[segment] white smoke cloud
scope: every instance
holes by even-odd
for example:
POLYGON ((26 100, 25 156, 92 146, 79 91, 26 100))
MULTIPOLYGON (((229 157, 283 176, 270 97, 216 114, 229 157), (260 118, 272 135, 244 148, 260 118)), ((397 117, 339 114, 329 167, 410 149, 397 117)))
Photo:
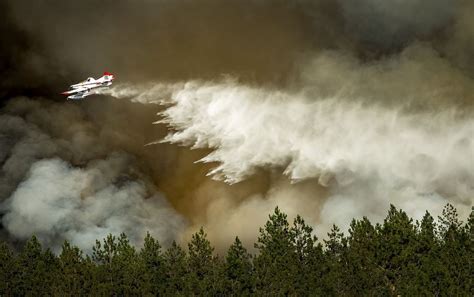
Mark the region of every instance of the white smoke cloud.
MULTIPOLYGON (((75 104, 68 105, 23 99, 13 99, 5 109, 5 114, 0 115, 0 210, 2 214, 2 225, 15 238, 25 240, 35 235, 47 246, 58 251, 64 240, 68 240, 86 251, 90 251, 96 239, 101 239, 110 233, 115 234, 125 232, 133 244, 140 245, 147 231, 165 245, 177 238, 187 225, 185 219, 175 211, 146 174, 134 155, 114 148, 105 138, 107 134, 96 130, 93 124, 75 104)), ((122 130, 114 134, 117 138, 129 141, 128 134, 122 130)))
POLYGON ((175 213, 161 194, 157 192, 150 192, 142 182, 127 179, 119 176, 127 165, 123 156, 113 155, 108 158, 85 168, 75 168, 62 160, 56 158, 37 161, 31 168, 26 180, 21 183, 9 199, 4 203, 3 208, 6 213, 3 219, 3 224, 7 230, 21 239, 27 239, 35 234, 46 244, 58 249, 64 240, 68 240, 86 251, 90 250, 96 239, 103 238, 109 234, 117 234, 124 232, 129 235, 132 242, 137 245, 141 243, 147 231, 165 243, 169 243, 184 228, 184 221, 175 213))
MULTIPOLYGON (((317 178, 320 184, 328 189, 327 200, 321 201, 320 214, 312 215, 324 231, 334 222, 346 229, 351 218, 365 216, 377 220, 383 219, 390 203, 407 210, 410 215, 420 218, 427 210, 437 215, 446 203, 453 203, 464 217, 469 212, 474 196, 474 142, 474 120, 469 115, 471 108, 460 109, 470 88, 469 80, 431 51, 417 45, 399 56, 377 64, 363 66, 351 58, 332 53, 318 57, 303 73, 304 83, 301 89, 292 92, 246 86, 233 81, 209 82, 194 81, 165 87, 160 83, 156 89, 167 96, 155 95, 150 87, 144 94, 140 88, 127 87, 129 94, 142 94, 131 99, 169 104, 158 123, 168 124, 172 130, 163 141, 197 148, 213 148, 212 152, 199 161, 219 164, 208 173, 215 179, 231 184, 245 180, 260 168, 280 168, 294 182, 317 178), (324 72, 319 66, 326 67, 333 72, 324 72)), ((231 210, 242 214, 246 204, 256 200, 251 199, 231 210)), ((275 204, 279 200, 268 198, 266 203, 275 204)), ((295 200, 289 209, 298 204, 295 200)), ((305 208, 296 207, 298 212, 305 208)))
POLYGON ((260 167, 284 167, 287 175, 295 181, 318 177, 321 185, 329 186, 332 194, 322 212, 328 224, 341 223, 348 218, 374 214, 382 217, 390 202, 406 208, 411 203, 418 207, 410 213, 418 218, 427 208, 437 214, 442 206, 449 201, 470 206, 474 195, 473 150, 474 121, 470 118, 457 118, 456 113, 450 110, 436 114, 405 114, 399 110, 386 109, 333 98, 314 100, 296 95, 266 91, 230 84, 188 84, 184 89, 174 94, 174 105, 163 112, 164 120, 178 130, 164 138, 168 142, 189 145, 195 148, 215 148, 213 152, 200 161, 207 162, 216 162, 220 163, 210 174, 229 183, 242 181, 260 167), (333 206, 342 200, 344 205, 333 206), (350 214, 341 215, 345 211, 350 214))
MULTIPOLYGON (((188 145, 192 144, 193 148, 215 148, 214 152, 203 158, 202 162, 217 162, 221 164, 210 173, 230 183, 239 182, 259 167, 269 165, 286 167, 285 171, 291 179, 298 180, 332 174, 339 185, 350 184, 354 178, 364 172, 369 176, 377 176, 382 179, 402 178, 424 187, 444 173, 469 173, 471 164, 465 162, 473 148, 469 140, 473 132, 472 119, 456 119, 456 113, 452 111, 443 112, 434 117, 430 114, 404 114, 400 111, 369 106, 356 102, 334 98, 321 99, 314 101, 298 95, 268 91, 232 84, 206 84, 190 83, 173 96, 174 105, 162 112, 165 122, 171 124, 177 131, 168 135, 164 141, 188 145)), ((323 184, 330 182, 321 180, 323 184)))

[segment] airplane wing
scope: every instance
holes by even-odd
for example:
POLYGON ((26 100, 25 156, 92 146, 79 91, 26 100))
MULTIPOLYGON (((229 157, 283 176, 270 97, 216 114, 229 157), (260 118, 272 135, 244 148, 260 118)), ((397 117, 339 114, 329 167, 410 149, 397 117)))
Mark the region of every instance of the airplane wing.
POLYGON ((78 92, 71 95, 67 97, 67 99, 78 100, 82 99, 92 94, 91 93, 89 90, 83 90, 85 91, 78 92))
POLYGON ((80 86, 80 87, 73 88, 72 90, 66 91, 61 94, 65 95, 69 95, 78 93, 86 91, 90 89, 89 87, 80 86))
POLYGON ((67 95, 68 96, 67 99, 82 99, 91 94, 90 89, 89 87, 79 87, 62 93, 63 95, 67 95))

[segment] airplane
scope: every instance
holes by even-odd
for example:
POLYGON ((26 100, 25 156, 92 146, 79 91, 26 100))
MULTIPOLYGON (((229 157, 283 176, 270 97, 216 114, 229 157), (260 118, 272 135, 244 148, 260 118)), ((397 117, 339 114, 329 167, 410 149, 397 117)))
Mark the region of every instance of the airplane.
POLYGON ((79 100, 93 94, 96 89, 105 88, 109 87, 114 79, 115 78, 113 74, 108 72, 104 72, 103 76, 97 79, 90 77, 80 83, 74 84, 70 86, 71 90, 62 93, 60 93, 64 95, 68 95, 67 99, 79 100))

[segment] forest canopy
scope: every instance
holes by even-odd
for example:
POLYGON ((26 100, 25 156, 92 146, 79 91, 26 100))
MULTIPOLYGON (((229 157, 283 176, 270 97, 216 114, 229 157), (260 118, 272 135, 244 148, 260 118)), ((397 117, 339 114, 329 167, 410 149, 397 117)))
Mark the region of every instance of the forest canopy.
POLYGON ((168 249, 163 248, 158 240, 147 234, 143 246, 137 248, 131 245, 125 234, 111 235, 96 241, 91 254, 87 254, 65 240, 60 253, 56 255, 42 245, 34 235, 19 251, 13 249, 4 242, 0 243, 0 296, 46 295, 51 296, 76 296, 91 295, 148 296, 152 295, 175 296, 207 295, 230 296, 262 295, 267 296, 442 296, 474 296, 473 274, 473 235, 474 211, 465 222, 459 218, 455 208, 448 204, 436 221, 428 211, 420 221, 415 221, 402 210, 391 206, 383 222, 374 224, 366 218, 354 219, 345 234, 335 224, 327 238, 321 241, 316 238, 312 229, 299 215, 292 221, 277 207, 269 217, 265 225, 261 227, 255 245, 255 253, 249 253, 237 236, 225 255, 217 255, 203 228, 194 234, 185 248, 174 242, 168 249))

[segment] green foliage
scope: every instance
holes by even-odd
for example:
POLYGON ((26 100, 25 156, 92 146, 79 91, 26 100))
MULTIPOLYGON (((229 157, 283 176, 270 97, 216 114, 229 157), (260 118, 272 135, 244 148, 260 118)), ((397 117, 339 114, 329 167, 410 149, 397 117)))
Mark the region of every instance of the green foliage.
POLYGON ((294 264, 296 272, 294 276, 294 291, 296 295, 303 296, 308 295, 311 291, 311 294, 324 295, 324 288, 322 280, 325 272, 326 262, 323 255, 323 249, 321 244, 317 242, 317 237, 313 235, 313 229, 305 223, 302 217, 298 216, 293 220, 293 225, 290 230, 291 242, 294 248, 293 252, 295 255, 295 262, 294 264))
MULTIPOLYGON (((351 223, 347 240, 348 247, 343 255, 343 278, 346 280, 344 290, 360 296, 367 295, 371 296, 386 295, 391 291, 392 287, 385 269, 383 259, 384 254, 381 250, 385 242, 380 242, 377 230, 365 216, 362 220, 353 220, 351 223)), ((389 250, 385 252, 391 253, 389 250)))
POLYGON ((77 247, 71 246, 69 242, 65 241, 62 247, 62 251, 59 257, 59 273, 58 292, 63 296, 69 296, 86 295, 90 294, 94 282, 92 275, 94 266, 89 258, 84 258, 81 250, 77 247))
POLYGON ((467 292, 471 292, 471 297, 474 293, 473 278, 474 273, 473 262, 473 244, 471 235, 469 229, 469 222, 463 227, 461 222, 459 221, 457 211, 452 205, 448 204, 443 210, 442 216, 439 217, 439 224, 438 228, 442 243, 437 254, 440 259, 442 268, 442 276, 440 279, 440 286, 439 290, 443 295, 456 296, 460 296, 467 292), (470 279, 466 279, 466 275, 470 275, 470 279))
POLYGON ((97 241, 90 255, 86 255, 78 248, 65 241, 59 256, 43 249, 38 239, 34 236, 27 242, 19 253, 15 253, 6 243, 0 243, 0 296, 254 296, 445 296, 474 296, 473 274, 473 233, 474 215, 472 211, 466 223, 460 221, 456 209, 448 204, 436 222, 427 211, 420 222, 415 222, 403 211, 391 206, 383 223, 374 225, 367 218, 353 219, 346 236, 337 226, 333 226, 323 246, 313 234, 313 230, 299 215, 289 224, 286 214, 277 208, 262 228, 255 244, 256 256, 251 256, 237 236, 224 258, 216 256, 203 228, 193 235, 186 251, 174 241, 165 251, 156 239, 149 234, 145 236, 143 245, 138 252, 123 233, 118 236, 109 235, 101 241, 97 241))
POLYGON ((35 295, 39 295, 43 296, 48 295, 53 295, 56 284, 58 269, 58 259, 52 254, 50 250, 43 251, 41 245, 36 237, 34 235, 25 245, 23 249, 16 259, 17 273, 13 281, 13 295, 28 296, 35 295))
POLYGON ((286 214, 282 213, 277 207, 263 228, 260 229, 260 234, 258 241, 255 245, 259 252, 255 259, 254 263, 256 272, 256 289, 265 295, 307 295, 311 292, 314 294, 322 294, 323 288, 322 279, 326 264, 323 255, 322 245, 317 243, 317 238, 312 234, 313 230, 310 226, 306 225, 305 221, 299 216, 294 219, 292 227, 289 225, 286 214))
POLYGON ((385 287, 393 294, 397 295, 404 291, 404 285, 411 275, 410 274, 411 265, 415 264, 415 250, 417 241, 416 236, 416 229, 411 220, 403 210, 397 210, 392 204, 383 225, 377 225, 379 236, 377 251, 378 251, 379 264, 383 271, 385 287))
POLYGON ((347 239, 341 231, 336 225, 333 225, 330 232, 328 234, 328 240, 324 240, 326 248, 325 253, 325 259, 327 263, 327 270, 323 277, 324 288, 328 295, 335 296, 340 296, 347 290, 346 279, 346 271, 345 266, 347 263, 347 254, 348 250, 347 239))
POLYGON ((439 222, 438 233, 445 241, 454 241, 459 233, 461 225, 462 225, 458 218, 457 210, 451 204, 447 204, 442 212, 442 216, 438 217, 439 222))
POLYGON ((217 258, 213 256, 214 249, 207 238, 207 236, 202 227, 198 232, 193 235, 191 241, 188 245, 188 272, 187 281, 190 286, 193 293, 200 295, 208 294, 213 295, 219 291, 219 284, 216 280, 216 274, 219 275, 217 258))
POLYGON ((432 292, 439 292, 438 285, 441 281, 443 270, 442 263, 438 257, 440 244, 436 235, 436 225, 432 216, 427 211, 419 224, 417 223, 417 231, 414 255, 415 259, 410 272, 410 277, 407 279, 406 290, 413 294, 422 295, 428 295, 432 292))
POLYGON ((161 250, 161 246, 158 241, 152 237, 148 232, 144 240, 144 245, 140 252, 140 259, 144 265, 144 274, 143 276, 146 282, 150 285, 148 290, 151 294, 156 295, 163 294, 165 290, 166 273, 165 260, 161 250))
POLYGON ((292 243, 292 238, 289 224, 287 220, 287 215, 281 212, 277 207, 266 223, 264 228, 260 228, 260 234, 255 245, 259 252, 254 261, 257 278, 257 290, 264 292, 264 295, 287 295, 295 293, 293 284, 295 275, 297 273, 296 264, 296 255, 294 247, 292 243))
POLYGON ((171 246, 164 254, 165 274, 166 279, 165 294, 163 294, 168 296, 173 295, 181 295, 185 296, 189 292, 190 292, 188 283, 186 282, 187 270, 187 257, 185 252, 174 240, 171 246))
POLYGON ((103 242, 97 241, 93 249, 92 259, 97 265, 97 269, 95 269, 95 280, 93 290, 93 294, 102 295, 107 295, 136 296, 141 295, 149 288, 143 286, 146 267, 144 263, 130 244, 125 234, 123 233, 117 238, 110 234, 103 242))
POLYGON ((14 286, 15 276, 18 272, 17 264, 15 260, 15 256, 12 251, 6 243, 2 242, 0 244, 0 296, 9 296, 13 294, 14 286))
POLYGON ((225 289, 224 288, 225 295, 238 296, 247 296, 252 294, 255 282, 252 261, 252 256, 247 251, 238 237, 236 237, 234 242, 230 247, 227 254, 224 265, 225 289))

